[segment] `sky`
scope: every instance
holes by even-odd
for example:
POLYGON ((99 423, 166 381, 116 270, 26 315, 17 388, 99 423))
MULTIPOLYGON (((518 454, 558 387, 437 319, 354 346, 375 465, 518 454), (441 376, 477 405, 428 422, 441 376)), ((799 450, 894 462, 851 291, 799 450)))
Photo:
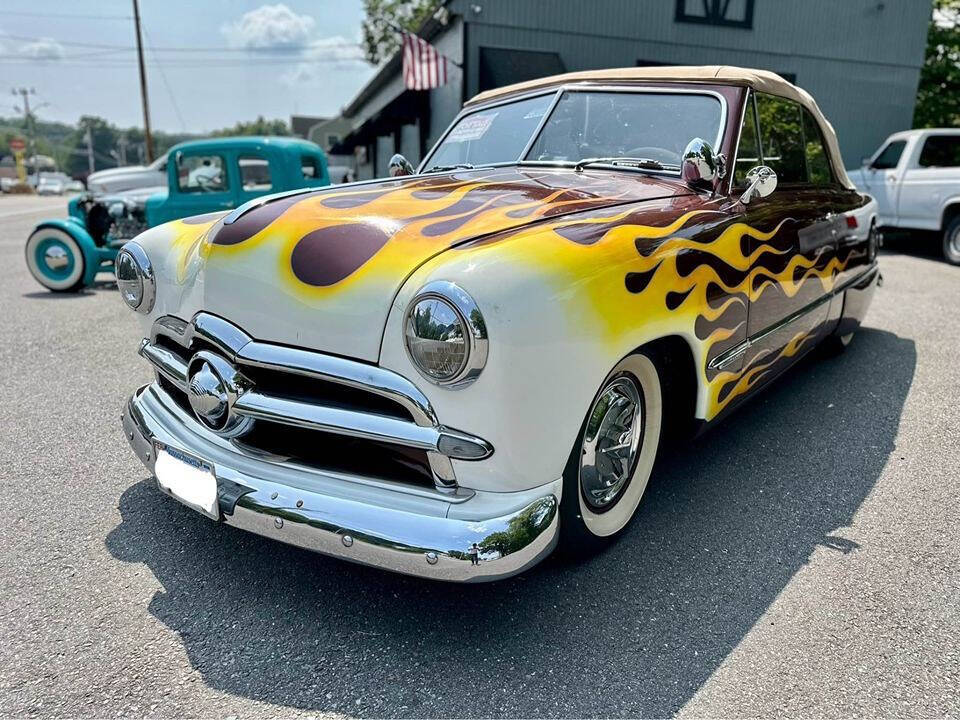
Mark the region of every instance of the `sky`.
MULTIPOLYGON (((286 0, 274 3, 243 0, 140 0, 152 128, 173 132, 205 132, 259 116, 288 119, 291 114, 335 116, 373 74, 373 68, 363 60, 359 43, 362 14, 361 0, 286 0)), ((143 125, 135 47, 132 0, 102 0, 80 3, 46 0, 3 0, 0 12, 0 116, 12 116, 21 99, 10 92, 13 87, 36 88, 30 102, 41 119, 75 123, 81 115, 98 115, 121 127, 143 125)))

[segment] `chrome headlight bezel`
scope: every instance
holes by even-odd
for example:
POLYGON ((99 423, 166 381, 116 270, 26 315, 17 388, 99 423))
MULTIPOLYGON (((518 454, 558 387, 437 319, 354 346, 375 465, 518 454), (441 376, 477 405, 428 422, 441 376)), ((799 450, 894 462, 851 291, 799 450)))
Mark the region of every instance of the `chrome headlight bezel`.
POLYGON ((117 282, 121 297, 130 308, 140 313, 147 314, 153 309, 156 297, 156 283, 154 271, 147 254, 138 243, 132 241, 125 244, 117 255, 114 265, 117 282), (140 293, 128 293, 133 283, 138 283, 140 293), (133 270, 135 277, 123 277, 129 269, 133 270))
POLYGON ((489 348, 486 324, 477 304, 467 292, 454 283, 447 281, 432 281, 420 289, 407 306, 403 324, 403 343, 408 357, 413 365, 422 376, 435 385, 448 388, 462 388, 475 381, 486 364, 489 348), (459 322, 466 347, 463 360, 455 372, 441 377, 424 367, 411 346, 412 340, 419 339, 415 332, 413 320, 417 307, 428 301, 439 302, 453 313, 459 322))

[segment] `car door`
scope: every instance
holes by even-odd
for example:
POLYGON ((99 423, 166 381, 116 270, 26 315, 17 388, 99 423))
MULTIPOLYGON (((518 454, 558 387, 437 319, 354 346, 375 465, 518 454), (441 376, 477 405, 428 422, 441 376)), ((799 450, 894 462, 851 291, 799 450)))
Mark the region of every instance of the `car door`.
POLYGON ((170 187, 167 199, 157 214, 157 221, 162 222, 215 211, 230 209, 237 205, 233 186, 239 181, 232 167, 233 155, 221 150, 204 150, 199 148, 195 150, 178 151, 169 170, 170 187))
MULTIPOLYGON (((809 159, 805 134, 818 133, 812 147, 824 152, 817 125, 800 105, 787 99, 755 92, 753 100, 760 141, 759 153, 762 163, 777 172, 778 182, 776 190, 765 198, 754 198, 744 208, 744 221, 749 228, 745 238, 751 257, 747 341, 741 372, 746 387, 754 390, 794 361, 815 344, 817 334, 827 319, 831 263, 835 259, 840 224, 844 222, 826 154, 818 158, 813 150, 809 159)), ((735 185, 745 186, 745 180, 735 176, 735 185)), ((738 163, 734 173, 742 173, 742 164, 738 163)))
POLYGON ((863 169, 862 173, 864 190, 876 199, 878 207, 878 220, 881 225, 894 226, 898 224, 898 198, 900 191, 899 179, 903 169, 900 164, 906 165, 906 148, 908 143, 907 139, 893 139, 888 141, 863 169))
POLYGON ((904 227, 939 231, 941 224, 941 211, 946 199, 960 195, 960 134, 931 133, 921 139, 919 149, 915 149, 904 164, 898 200, 898 225, 904 227))

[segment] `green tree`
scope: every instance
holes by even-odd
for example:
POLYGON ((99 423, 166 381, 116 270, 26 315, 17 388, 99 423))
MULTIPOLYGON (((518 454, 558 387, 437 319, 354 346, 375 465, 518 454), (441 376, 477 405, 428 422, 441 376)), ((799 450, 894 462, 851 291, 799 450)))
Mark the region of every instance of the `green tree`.
POLYGON ((256 120, 248 122, 239 122, 233 126, 214 131, 210 134, 213 136, 287 136, 291 134, 290 129, 286 121, 281 119, 267 120, 262 116, 258 116, 256 120))
POLYGON ((921 72, 913 121, 914 127, 949 127, 960 126, 960 0, 933 0, 933 7, 928 33, 926 56, 921 72))
POLYGON ((117 166, 117 161, 111 156, 111 151, 115 149, 119 135, 119 130, 102 117, 85 115, 80 117, 77 127, 67 139, 66 143, 69 153, 66 159, 66 172, 74 176, 88 173, 88 168, 86 134, 89 128, 91 135, 96 170, 117 166))
POLYGON ((433 14, 440 5, 440 0, 364 0, 365 18, 362 23, 363 45, 366 59, 373 64, 377 64, 393 55, 401 46, 401 38, 398 28, 414 32, 433 14))

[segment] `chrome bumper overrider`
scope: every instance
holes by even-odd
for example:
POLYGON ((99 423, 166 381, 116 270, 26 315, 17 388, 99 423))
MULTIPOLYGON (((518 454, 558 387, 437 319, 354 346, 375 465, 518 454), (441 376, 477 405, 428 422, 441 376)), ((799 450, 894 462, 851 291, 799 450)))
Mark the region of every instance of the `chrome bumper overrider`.
POLYGON ((307 549, 396 572, 447 581, 470 582, 490 581, 517 574, 550 554, 556 542, 558 527, 558 488, 555 483, 538 491, 522 493, 463 493, 453 496, 428 488, 401 488, 387 482, 347 477, 252 456, 205 429, 178 408, 156 383, 143 387, 130 397, 121 420, 127 439, 142 462, 153 474, 157 442, 198 456, 212 465, 217 479, 220 522, 307 549), (475 542, 480 550, 477 561, 471 561, 469 550, 475 542), (475 517, 469 506, 486 509, 475 517))

